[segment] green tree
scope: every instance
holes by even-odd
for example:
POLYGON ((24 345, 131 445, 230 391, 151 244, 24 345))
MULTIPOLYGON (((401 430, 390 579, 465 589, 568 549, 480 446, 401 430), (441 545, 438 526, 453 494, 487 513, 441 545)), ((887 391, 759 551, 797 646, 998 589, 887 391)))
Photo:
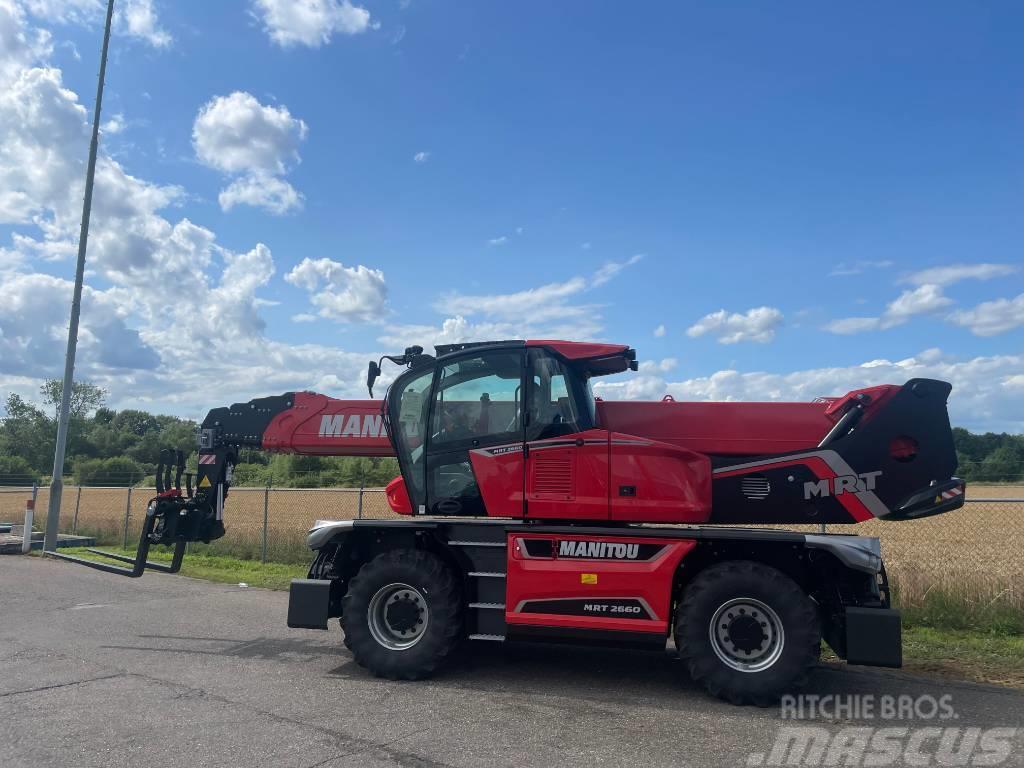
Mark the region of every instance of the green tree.
POLYGON ((29 462, 20 456, 0 455, 0 486, 25 486, 39 483, 40 479, 39 473, 35 472, 29 462))
MULTIPOLYGON (((103 406, 108 392, 104 389, 86 381, 72 382, 72 390, 70 402, 70 416, 75 417, 83 417, 103 406)), ((59 379, 47 379, 40 387, 40 393, 43 398, 44 405, 52 407, 55 420, 59 418, 63 389, 63 381, 59 379)))
POLYGON ((16 394, 10 394, 5 401, 5 416, 0 422, 0 455, 19 457, 25 460, 33 470, 39 473, 48 473, 53 461, 55 434, 55 428, 44 412, 16 394))
POLYGON ((140 481, 145 475, 142 467, 137 462, 125 457, 114 457, 105 459, 81 459, 76 461, 74 465, 74 479, 77 484, 88 486, 124 486, 133 485, 140 481))

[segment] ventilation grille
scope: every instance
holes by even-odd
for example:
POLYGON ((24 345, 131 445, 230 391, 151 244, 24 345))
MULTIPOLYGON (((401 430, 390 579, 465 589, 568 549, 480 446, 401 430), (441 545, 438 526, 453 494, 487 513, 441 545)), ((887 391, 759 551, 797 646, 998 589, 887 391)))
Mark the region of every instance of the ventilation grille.
POLYGON ((771 489, 769 481, 766 477, 759 475, 742 477, 740 484, 741 491, 746 498, 752 500, 764 500, 769 494, 771 489))
POLYGON ((531 455, 530 459, 533 463, 533 477, 532 490, 534 494, 557 495, 564 498, 572 498, 574 491, 573 466, 573 456, 549 451, 539 451, 531 455))

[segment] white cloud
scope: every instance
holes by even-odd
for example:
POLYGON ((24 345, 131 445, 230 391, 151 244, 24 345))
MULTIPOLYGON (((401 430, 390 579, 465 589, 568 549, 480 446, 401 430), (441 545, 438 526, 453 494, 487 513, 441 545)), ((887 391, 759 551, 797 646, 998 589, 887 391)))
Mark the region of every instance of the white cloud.
POLYGON ((934 313, 947 307, 953 303, 951 299, 943 295, 941 287, 935 284, 923 284, 916 288, 903 292, 899 297, 889 304, 882 318, 882 328, 890 327, 904 323, 915 315, 934 313))
POLYGON ((52 40, 49 31, 29 27, 22 7, 12 0, 0 0, 0 83, 9 78, 17 76, 24 68, 32 65, 48 56, 52 50, 52 40))
POLYGON ((956 264, 931 268, 912 273, 904 278, 902 281, 921 286, 928 284, 939 286, 949 285, 966 279, 987 280, 1010 275, 1019 270, 1016 265, 993 263, 980 263, 976 264, 956 264))
POLYGON ((290 319, 296 323, 311 323, 317 321, 317 316, 313 314, 307 313, 297 313, 299 314, 292 315, 290 319))
POLYGON ((955 312, 950 316, 950 320, 956 324, 970 329, 973 334, 980 336, 994 336, 1024 326, 1024 292, 1012 299, 999 299, 981 303, 971 309, 955 312))
POLYGON ((591 282, 591 286, 599 286, 605 284, 617 275, 624 269, 637 263, 644 258, 644 254, 636 254, 623 262, 608 262, 601 266, 594 275, 591 282))
MULTIPOLYGON (((140 40, 158 48, 169 47, 174 39, 161 27, 153 0, 119 0, 115 5, 115 11, 113 29, 115 33, 140 40)), ((42 20, 53 23, 93 26, 102 25, 105 19, 107 3, 103 0, 25 0, 24 4, 29 13, 42 20)))
POLYGON ((329 43, 335 33, 347 35, 360 34, 375 26, 367 9, 353 4, 348 0, 254 0, 253 13, 263 22, 265 30, 272 40, 283 47, 300 44, 315 48, 329 43))
POLYGON ((849 317, 831 321, 825 325, 824 329, 835 334, 848 335, 879 329, 880 325, 880 318, 876 317, 849 317))
POLYGON ((237 205, 250 205, 278 215, 301 208, 304 198, 291 184, 280 177, 301 160, 297 149, 309 131, 305 122, 292 116, 286 106, 263 105, 249 93, 235 92, 227 96, 215 97, 201 108, 193 124, 193 143, 198 159, 207 166, 228 174, 242 174, 221 191, 218 199, 222 209, 228 211, 237 205))
POLYGON ((431 153, 428 151, 418 151, 413 157, 414 162, 418 164, 422 164, 428 161, 430 157, 431 153))
POLYGON ((889 260, 867 260, 848 263, 843 262, 835 266, 829 274, 830 276, 835 277, 851 276, 873 271, 891 268, 895 263, 889 260))
POLYGON ((101 124, 101 131, 105 134, 113 135, 123 132, 126 126, 125 119, 123 113, 116 113, 101 124))
POLYGON ((498 246, 506 244, 508 241, 508 236, 500 236, 488 240, 488 245, 493 246, 498 246))
POLYGON ((218 201, 223 211, 230 211, 234 206, 242 204, 260 208, 277 215, 281 215, 302 208, 304 198, 286 181, 275 176, 261 173, 252 173, 234 180, 223 190, 219 193, 218 201))
POLYGON ((905 291, 888 305, 880 317, 853 317, 840 319, 829 322, 824 327, 826 331, 842 335, 849 335, 874 330, 884 330, 904 324, 916 315, 933 314, 950 306, 954 302, 944 295, 940 286, 936 284, 925 284, 905 291))
POLYGON ((169 47, 173 41, 171 35, 161 28, 152 0, 124 0, 115 11, 120 27, 127 35, 144 40, 155 47, 169 47))
POLYGON ((874 359, 854 366, 818 368, 784 373, 746 372, 722 370, 705 377, 670 381, 659 375, 641 373, 623 381, 598 380, 595 384, 596 393, 606 399, 658 399, 667 393, 679 400, 715 401, 787 401, 808 402, 816 397, 840 395, 858 388, 880 384, 901 384, 914 377, 935 378, 951 382, 954 388, 949 403, 952 423, 977 431, 1024 431, 1024 414, 1019 407, 1021 384, 1024 380, 1024 355, 982 356, 966 359, 952 358, 932 349, 910 358, 900 360, 874 359))
POLYGON ((655 328, 653 332, 653 336, 657 338, 663 338, 666 334, 666 328, 664 324, 660 324, 655 328))
POLYGON ((311 302, 317 309, 320 317, 346 322, 373 322, 383 319, 387 294, 387 288, 383 272, 363 266, 347 267, 341 263, 327 258, 315 259, 306 258, 284 276, 286 281, 307 291, 311 302))
POLYGON ((600 305, 574 302, 591 290, 609 281, 624 268, 639 261, 639 256, 635 256, 623 262, 609 262, 589 277, 577 276, 563 281, 503 294, 462 294, 455 292, 443 295, 433 305, 435 311, 446 316, 440 326, 401 324, 390 326, 378 340, 382 343, 394 347, 416 343, 426 346, 437 344, 490 339, 560 338, 574 340, 583 340, 597 337, 602 331, 603 323, 600 305))
POLYGON ((723 309, 704 316, 687 330, 687 335, 693 338, 712 334, 721 344, 732 344, 742 342, 766 343, 771 341, 783 320, 783 313, 776 308, 764 306, 751 309, 744 313, 730 313, 723 309))
MULTIPOLYGON (((0 275, 0 290, 6 299, 0 303, 0 357, 3 373, 38 377, 59 375, 64 363, 60 352, 66 340, 69 308, 71 302, 72 282, 43 274, 12 274, 0 275)), ((126 325, 124 309, 114 295, 86 287, 83 291, 82 322, 79 332, 78 363, 85 370, 103 370, 115 373, 112 369, 153 369, 159 364, 159 358, 154 350, 141 340, 139 333, 126 325)))
POLYGON ((298 147, 307 135, 308 129, 304 121, 293 117, 287 108, 264 105, 249 93, 237 91, 227 96, 219 96, 212 99, 199 110, 193 126, 193 143, 198 159, 209 167, 228 173, 259 172, 282 174, 299 161, 298 147))

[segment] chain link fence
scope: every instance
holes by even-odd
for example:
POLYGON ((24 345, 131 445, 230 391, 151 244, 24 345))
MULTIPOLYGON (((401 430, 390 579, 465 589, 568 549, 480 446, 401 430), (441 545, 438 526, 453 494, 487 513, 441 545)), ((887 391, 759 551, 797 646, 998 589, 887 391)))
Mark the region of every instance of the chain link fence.
MULTIPOLYGON (((829 532, 879 536, 889 572, 905 599, 920 599, 937 589, 975 602, 995 600, 1024 610, 1024 486, 972 486, 965 508, 936 517, 902 522, 869 521, 853 526, 829 526, 829 532)), ((202 551, 270 562, 304 562, 310 558, 304 538, 317 519, 398 518, 388 507, 383 488, 290 489, 234 487, 226 504, 226 536, 208 545, 190 545, 190 551, 202 551)), ((133 547, 139 536, 147 504, 154 493, 153 489, 67 486, 63 492, 59 531, 95 537, 101 544, 133 547)), ((0 488, 0 522, 21 523, 26 499, 31 497, 32 488, 0 488)), ((45 525, 49 489, 39 488, 36 504, 37 529, 45 525)), ((819 526, 786 526, 815 533, 819 526)))

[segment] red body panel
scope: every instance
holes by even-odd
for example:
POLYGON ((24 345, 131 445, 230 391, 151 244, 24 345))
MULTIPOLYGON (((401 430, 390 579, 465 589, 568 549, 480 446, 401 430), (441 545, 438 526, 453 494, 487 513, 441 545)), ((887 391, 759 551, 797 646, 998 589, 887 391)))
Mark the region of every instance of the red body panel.
POLYGON ((674 575, 681 559, 695 547, 694 540, 627 537, 611 535, 592 536, 516 532, 509 534, 506 591, 506 622, 510 625, 521 625, 643 632, 668 634, 671 611, 671 593, 674 575), (576 546, 600 543, 642 547, 656 550, 649 559, 616 559, 560 556, 563 541, 576 546), (598 608, 606 601, 636 600, 639 609, 635 612, 602 612, 584 610, 589 606, 598 608), (551 557, 531 556, 526 549, 527 538, 551 543, 551 557), (558 608, 559 604, 571 606, 568 611, 558 608), (578 604, 579 610, 575 616, 572 612, 578 604), (556 614, 545 610, 562 610, 556 614))
POLYGON ((508 451, 497 453, 487 450, 470 450, 469 455, 473 473, 481 493, 488 516, 520 518, 523 511, 523 455, 522 446, 511 446, 508 451))
POLYGON ((526 469, 527 516, 531 519, 577 519, 606 520, 609 515, 609 452, 608 433, 604 430, 589 430, 569 436, 530 442, 526 469))
POLYGON ((713 455, 758 455, 796 451, 817 445, 834 423, 827 413, 828 403, 746 403, 724 402, 677 402, 672 399, 653 402, 621 401, 599 401, 597 407, 599 424, 612 431, 645 437, 693 451, 713 455))
POLYGON ((263 450, 310 455, 393 456, 394 452, 384 429, 381 411, 383 401, 365 400, 339 400, 311 392, 296 392, 292 407, 278 414, 264 431, 262 444, 263 450))
POLYGON ((710 461, 706 455, 665 443, 640 439, 620 433, 611 433, 610 492, 611 520, 642 522, 702 523, 710 518, 712 499, 712 470, 710 461))

